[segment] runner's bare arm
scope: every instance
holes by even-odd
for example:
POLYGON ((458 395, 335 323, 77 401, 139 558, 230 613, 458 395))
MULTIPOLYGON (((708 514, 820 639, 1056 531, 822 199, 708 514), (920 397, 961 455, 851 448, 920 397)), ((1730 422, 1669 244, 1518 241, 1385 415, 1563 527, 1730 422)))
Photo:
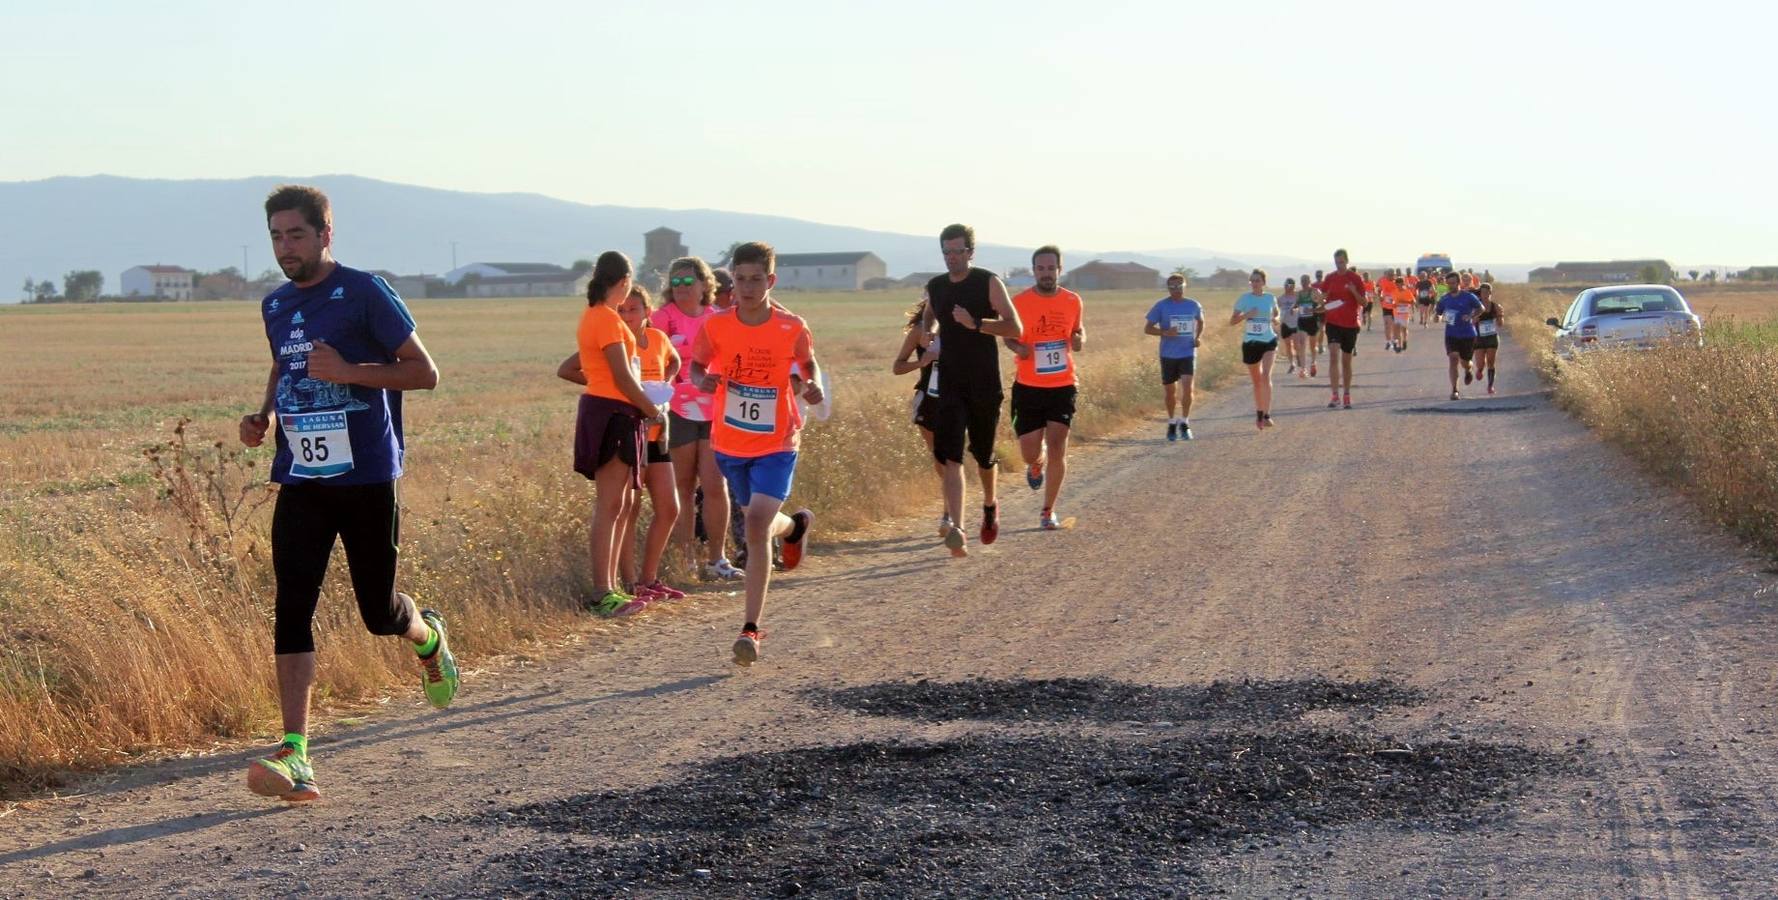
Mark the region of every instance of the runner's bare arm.
POLYGON ((640 410, 644 419, 651 419, 659 416, 659 409, 647 397, 630 366, 630 361, 623 343, 615 342, 600 349, 610 367, 615 385, 631 404, 640 410))
POLYGON ((682 366, 682 360, 677 350, 668 343, 667 348, 668 357, 663 380, 669 383, 675 381, 676 377, 682 366))
POLYGON ((1174 337, 1178 336, 1177 330, 1169 326, 1163 329, 1158 323, 1145 320, 1144 334, 1148 335, 1168 337, 1174 337))
POLYGON ((264 436, 269 428, 275 404, 276 387, 280 376, 280 366, 275 360, 269 374, 265 390, 259 410, 242 418, 239 424, 239 436, 242 443, 249 447, 257 447, 263 442, 264 436))
POLYGON ((308 359, 308 373, 310 377, 333 383, 352 384, 378 389, 403 391, 412 390, 429 390, 436 387, 439 376, 436 366, 415 332, 394 353, 395 361, 390 363, 347 363, 336 350, 321 340, 316 339, 308 359))
POLYGON ((576 351, 561 362, 556 373, 559 378, 584 386, 587 382, 581 364, 579 352, 576 351))
POLYGON ((824 397, 820 384, 820 368, 812 350, 812 340, 805 330, 797 339, 793 354, 799 367, 804 374, 804 383, 801 392, 804 399, 809 405, 819 405, 824 397))
POLYGON ((917 370, 938 358, 938 354, 920 350, 919 331, 911 330, 904 335, 904 340, 892 365, 892 372, 897 375, 903 375, 917 370))
POLYGON ((1003 338, 1003 344, 1017 357, 1022 359, 1030 356, 1032 351, 1030 347, 1021 341, 1013 338, 1003 338))
POLYGON ((1082 351, 1084 344, 1084 323, 1077 323, 1071 337, 1071 350, 1075 352, 1082 351))
POLYGON ((1015 308, 1010 301, 1004 283, 997 277, 990 280, 989 291, 989 303, 1000 318, 996 320, 981 321, 976 323, 979 331, 1000 337, 1017 338, 1023 334, 1022 323, 1015 308))

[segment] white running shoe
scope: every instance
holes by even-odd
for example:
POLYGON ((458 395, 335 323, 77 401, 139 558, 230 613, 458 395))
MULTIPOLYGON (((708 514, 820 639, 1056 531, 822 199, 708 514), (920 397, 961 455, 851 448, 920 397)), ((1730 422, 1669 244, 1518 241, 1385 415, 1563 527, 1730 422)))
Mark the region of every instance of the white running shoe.
POLYGON ((743 570, 732 565, 728 559, 724 557, 705 565, 703 571, 704 577, 708 580, 738 580, 744 578, 745 574, 743 570))

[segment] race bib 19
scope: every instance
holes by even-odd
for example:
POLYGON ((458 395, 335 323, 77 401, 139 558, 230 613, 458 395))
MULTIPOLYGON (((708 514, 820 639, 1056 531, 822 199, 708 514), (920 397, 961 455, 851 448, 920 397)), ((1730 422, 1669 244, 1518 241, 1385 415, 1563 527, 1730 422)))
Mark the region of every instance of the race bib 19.
POLYGON ((756 387, 729 383, 725 392, 724 422, 731 427, 758 434, 774 434, 777 429, 778 389, 768 387, 756 387))
POLYGON ((328 478, 352 471, 354 464, 348 428, 348 413, 340 411, 280 414, 278 419, 292 454, 291 476, 303 478, 328 478))
POLYGON ((1035 373, 1041 375, 1059 374, 1068 371, 1070 364, 1069 343, 1063 340, 1036 343, 1034 350, 1035 373))

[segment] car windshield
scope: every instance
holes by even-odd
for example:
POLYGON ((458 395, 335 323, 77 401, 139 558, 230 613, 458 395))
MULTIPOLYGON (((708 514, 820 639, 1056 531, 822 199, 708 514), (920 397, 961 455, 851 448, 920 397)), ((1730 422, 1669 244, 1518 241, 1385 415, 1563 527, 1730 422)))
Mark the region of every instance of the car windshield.
POLYGON ((1650 292, 1648 293, 1619 293, 1596 296, 1593 301, 1592 315, 1629 314, 1652 312, 1683 311, 1680 301, 1675 297, 1664 292, 1650 292))

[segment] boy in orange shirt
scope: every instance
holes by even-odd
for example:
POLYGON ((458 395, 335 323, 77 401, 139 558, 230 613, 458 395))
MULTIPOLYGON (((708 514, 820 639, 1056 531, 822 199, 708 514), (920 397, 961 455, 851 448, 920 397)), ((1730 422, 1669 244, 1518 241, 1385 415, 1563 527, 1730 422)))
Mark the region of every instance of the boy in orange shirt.
POLYGON ((762 634, 758 626, 771 573, 772 539, 782 537, 785 570, 795 569, 801 561, 814 517, 806 507, 787 517, 780 510, 791 491, 802 422, 792 392, 791 365, 799 367, 803 399, 812 406, 821 403, 820 376, 806 322, 773 303, 769 291, 775 284, 775 250, 763 242, 751 242, 735 248, 730 267, 735 282, 735 305, 708 318, 691 348, 692 378, 715 395, 711 440, 716 460, 728 484, 733 502, 744 510, 749 559, 761 562, 745 568, 745 621, 733 648, 735 662, 746 667, 758 659, 762 634))
POLYGON ((1015 356, 1017 369, 1011 403, 1014 428, 1027 469, 1027 482, 1032 489, 1045 488, 1045 498, 1040 520, 1041 528, 1054 531, 1061 526, 1054 509, 1066 471, 1066 449, 1076 404, 1077 384, 1073 355, 1083 347, 1082 297, 1058 285, 1062 269, 1061 250, 1051 244, 1038 248, 1031 257, 1036 284, 1011 300, 1023 329, 1018 339, 1002 339, 1015 356), (1045 470, 1046 447, 1048 462, 1047 478, 1045 470))

